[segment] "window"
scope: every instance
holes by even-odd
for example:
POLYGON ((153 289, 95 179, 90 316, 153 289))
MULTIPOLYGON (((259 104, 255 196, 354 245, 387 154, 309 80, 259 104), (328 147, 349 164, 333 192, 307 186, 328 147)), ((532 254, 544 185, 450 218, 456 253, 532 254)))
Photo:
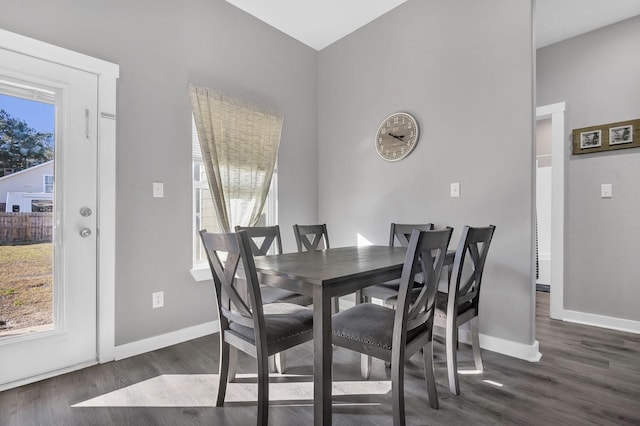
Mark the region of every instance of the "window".
MULTIPOLYGON (((198 137, 194 121, 192 119, 192 153, 193 165, 192 169, 193 179, 193 269, 208 268, 206 255, 203 249, 198 231, 201 229, 206 229, 211 232, 222 232, 215 217, 215 210, 208 185, 206 172, 202 159, 198 137)), ((277 210, 277 166, 275 167, 268 195, 258 226, 268 226, 276 224, 277 210)))
POLYGON ((43 192, 46 193, 53 193, 54 185, 54 176, 52 175, 44 175, 43 178, 43 192))
POLYGON ((31 211, 34 212, 53 212, 53 200, 32 200, 31 203, 31 211))

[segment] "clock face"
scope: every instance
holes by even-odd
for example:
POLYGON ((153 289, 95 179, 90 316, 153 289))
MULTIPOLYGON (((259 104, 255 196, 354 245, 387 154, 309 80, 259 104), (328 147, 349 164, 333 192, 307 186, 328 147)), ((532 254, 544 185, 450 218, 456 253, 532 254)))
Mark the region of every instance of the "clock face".
POLYGON ((376 135, 375 145, 378 153, 382 158, 388 161, 398 161, 409 155, 414 148, 418 140, 419 132, 417 123, 413 116, 407 113, 399 112, 391 115, 381 122, 376 135))

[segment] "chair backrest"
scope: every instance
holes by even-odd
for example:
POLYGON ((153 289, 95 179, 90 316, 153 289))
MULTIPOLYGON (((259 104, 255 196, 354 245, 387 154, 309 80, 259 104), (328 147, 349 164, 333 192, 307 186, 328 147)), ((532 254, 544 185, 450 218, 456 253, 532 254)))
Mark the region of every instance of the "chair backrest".
POLYGON ((262 335, 261 330, 264 330, 264 319, 262 307, 262 301, 254 262, 250 247, 250 241, 246 232, 242 231, 235 233, 207 233, 206 230, 199 231, 207 256, 212 273, 219 312, 221 330, 227 330, 231 321, 246 327, 253 328, 257 336, 262 335), (236 274, 239 268, 243 270, 244 280, 236 280, 236 274), (246 281, 246 291, 238 281, 246 281))
POLYGON ((293 225, 293 227, 298 252, 313 251, 330 248, 326 224, 316 225, 296 225, 293 225))
POLYGON ((253 256, 262 256, 267 255, 275 241, 275 248, 276 254, 282 254, 282 249, 281 238, 279 226, 275 225, 276 226, 254 227, 249 227, 235 226, 235 232, 245 231, 248 235, 253 256))
POLYGON ((453 265, 453 273, 449 285, 448 296, 447 316, 451 313, 457 313, 457 307, 466 303, 471 303, 471 306, 477 314, 479 304, 480 290, 484 266, 491 241, 496 227, 493 224, 486 227, 473 227, 465 226, 462 233, 456 252, 453 265))
POLYGON ((433 230, 434 226, 432 223, 422 224, 401 224, 391 223, 390 229, 389 246, 391 247, 395 246, 395 242, 397 241, 400 247, 408 247, 410 238, 413 230, 417 229, 421 231, 426 231, 433 230))
POLYGON ((398 343, 403 344, 406 337, 406 332, 424 325, 428 327, 432 326, 435 312, 435 303, 438 285, 443 266, 453 229, 449 228, 444 230, 428 231, 413 230, 408 245, 400 281, 394 326, 394 333, 393 346, 398 343), (424 285, 414 288, 415 276, 420 273, 424 278, 424 285), (412 293, 420 291, 417 297, 412 297, 412 293))

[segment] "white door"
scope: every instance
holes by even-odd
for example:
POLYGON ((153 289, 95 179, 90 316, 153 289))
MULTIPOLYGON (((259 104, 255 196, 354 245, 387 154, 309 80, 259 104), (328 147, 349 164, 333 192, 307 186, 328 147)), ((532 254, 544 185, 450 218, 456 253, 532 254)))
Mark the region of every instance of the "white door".
POLYGON ((37 327, 20 333, 0 336, 0 389, 23 383, 97 362, 97 305, 96 289, 97 257, 96 233, 97 201, 97 75, 0 48, 0 93, 26 98, 32 94, 40 94, 55 105, 55 134, 54 179, 47 179, 47 184, 53 183, 54 200, 53 204, 52 275, 52 325, 43 331, 37 327))

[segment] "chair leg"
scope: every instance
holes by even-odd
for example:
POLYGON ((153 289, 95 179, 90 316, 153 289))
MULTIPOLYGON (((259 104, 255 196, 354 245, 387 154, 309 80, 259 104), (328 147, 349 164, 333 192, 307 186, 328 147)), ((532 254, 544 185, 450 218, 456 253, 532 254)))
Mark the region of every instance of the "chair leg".
POLYGON ((439 408, 435 377, 434 369, 433 356, 433 340, 432 340, 424 346, 423 351, 425 377, 428 393, 430 405, 432 408, 437 409, 439 408))
POLYGON ((482 372, 483 370, 483 365, 479 341, 479 317, 475 316, 470 322, 472 342, 472 346, 474 358, 475 365, 477 371, 482 372))
POLYGON ((449 388, 452 393, 456 395, 460 395, 457 367, 457 352, 458 330, 457 324, 454 319, 447 316, 446 336, 446 340, 445 344, 446 348, 447 364, 449 388))
POLYGON ((391 374, 392 390, 393 421, 393 426, 405 426, 405 415, 404 392, 404 353, 401 353, 402 356, 392 362, 391 374))
POLYGON ((257 424, 258 425, 267 426, 268 422, 269 394, 269 364, 267 355, 258 351, 257 362, 258 375, 257 379, 258 391, 257 424))
POLYGON ((274 355, 275 367, 276 371, 280 374, 284 374, 286 366, 286 357, 285 352, 279 352, 281 353, 277 353, 274 355))
POLYGON ((372 357, 364 354, 361 354, 361 375, 364 380, 368 380, 369 379, 372 366, 372 357))
POLYGON ((229 349, 228 357, 229 361, 228 371, 229 382, 234 382, 236 377, 237 369, 238 352, 235 347, 231 346, 229 349))
POLYGON ((216 406, 218 407, 223 406, 226 393, 227 384, 229 369, 230 358, 229 343, 224 342, 221 337, 220 348, 219 373, 219 379, 218 390, 216 400, 216 406))

